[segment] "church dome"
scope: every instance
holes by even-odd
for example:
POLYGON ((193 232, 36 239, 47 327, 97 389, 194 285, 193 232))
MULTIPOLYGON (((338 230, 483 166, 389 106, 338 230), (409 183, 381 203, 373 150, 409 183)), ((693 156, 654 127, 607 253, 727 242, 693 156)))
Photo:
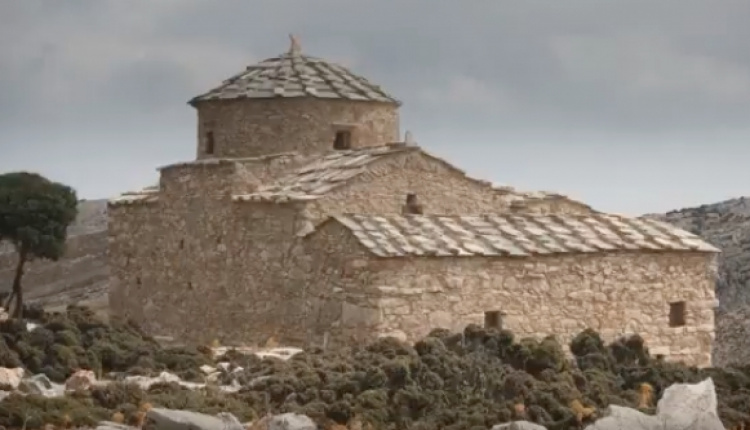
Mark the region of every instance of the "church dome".
POLYGON ((291 45, 289 51, 277 57, 267 59, 248 67, 242 72, 227 79, 219 86, 190 100, 191 106, 201 101, 218 100, 288 98, 300 98, 339 99, 353 101, 365 101, 400 104, 398 100, 388 94, 378 86, 340 65, 302 54, 298 40, 291 35, 291 45))

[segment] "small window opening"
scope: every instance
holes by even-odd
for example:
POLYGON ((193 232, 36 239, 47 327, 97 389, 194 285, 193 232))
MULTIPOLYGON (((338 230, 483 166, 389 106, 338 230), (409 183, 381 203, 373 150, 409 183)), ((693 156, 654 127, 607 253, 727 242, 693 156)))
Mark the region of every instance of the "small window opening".
POLYGON ((333 146, 335 150, 344 150, 351 149, 351 131, 337 131, 335 137, 333 146))
POLYGON ((669 323, 670 327, 680 327, 686 325, 686 303, 683 301, 671 303, 670 304, 669 323))
POLYGON ((487 311, 484 315, 484 325, 486 329, 491 329, 502 330, 502 313, 499 311, 487 311))
POLYGON ((137 285, 141 285, 142 283, 141 278, 139 277, 136 278, 136 283, 137 285))
POLYGON ((185 246, 184 239, 181 239, 179 243, 179 247, 180 249, 184 249, 184 244, 185 246))
POLYGON ((402 209, 402 214, 423 214, 423 208, 422 204, 418 200, 417 195, 413 193, 407 193, 405 204, 402 209))
POLYGON ((214 135, 213 131, 208 131, 206 134, 205 152, 208 154, 213 154, 215 150, 215 146, 214 135))

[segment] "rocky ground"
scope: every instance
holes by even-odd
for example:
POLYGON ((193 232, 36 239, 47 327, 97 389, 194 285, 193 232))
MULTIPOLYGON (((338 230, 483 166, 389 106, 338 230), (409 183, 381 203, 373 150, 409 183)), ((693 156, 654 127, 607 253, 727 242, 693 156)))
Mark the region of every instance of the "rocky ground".
POLYGON ((130 324, 114 321, 107 325, 86 308, 71 307, 63 313, 49 314, 36 309, 27 310, 32 322, 0 321, 0 389, 4 390, 0 404, 0 425, 6 428, 89 428, 101 423, 101 428, 188 429, 231 428, 276 429, 485 429, 513 421, 529 421, 546 427, 520 427, 534 429, 615 429, 624 419, 628 429, 654 428, 665 420, 702 420, 701 429, 729 428, 750 422, 750 368, 697 369, 653 359, 638 336, 605 345, 594 331, 582 332, 571 344, 574 360, 565 357, 561 346, 552 338, 541 341, 515 339, 510 332, 488 332, 474 325, 457 334, 438 329, 412 346, 390 338, 348 349, 303 351, 287 348, 266 351, 257 348, 199 347, 165 347, 130 324), (679 404, 690 404, 690 411, 675 411, 679 404), (645 423, 652 427, 637 427, 632 420, 645 423), (674 383, 691 383, 699 385, 681 386, 674 383))

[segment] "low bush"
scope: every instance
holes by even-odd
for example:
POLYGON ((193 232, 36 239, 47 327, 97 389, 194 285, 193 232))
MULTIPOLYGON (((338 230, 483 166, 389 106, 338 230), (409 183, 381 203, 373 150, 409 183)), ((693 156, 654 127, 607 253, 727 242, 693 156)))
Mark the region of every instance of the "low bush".
POLYGON ((27 330, 27 322, 11 319, 0 322, 0 367, 24 367, 29 373, 44 373, 54 382, 64 382, 76 369, 91 369, 99 376, 111 372, 127 372, 151 375, 167 370, 189 380, 200 380, 199 367, 212 361, 210 357, 194 349, 180 348, 163 348, 153 339, 143 333, 133 323, 116 321, 108 325, 96 318, 93 312, 83 307, 71 306, 63 313, 28 312, 38 318, 32 322, 38 325, 34 330, 27 330))
MULTIPOLYGON (((509 331, 490 331, 471 325, 460 334, 437 329, 412 346, 393 339, 382 339, 370 344, 328 351, 308 350, 286 361, 229 353, 217 361, 230 361, 233 372, 222 375, 223 384, 235 378, 243 388, 231 395, 211 386, 193 391, 173 383, 156 384, 146 392, 135 385, 115 383, 59 399, 12 395, 0 404, 0 425, 17 429, 26 419, 29 430, 45 423, 84 426, 100 419, 113 419, 140 425, 148 407, 156 406, 208 413, 231 412, 244 422, 268 413, 295 412, 306 414, 323 425, 346 424, 356 420, 377 429, 485 429, 499 423, 523 419, 536 422, 552 430, 580 429, 597 418, 608 405, 617 404, 653 413, 656 401, 668 386, 680 382, 696 383, 710 376, 716 383, 720 415, 727 428, 750 422, 750 368, 699 369, 665 361, 650 355, 641 337, 633 336, 605 344, 596 332, 587 329, 574 338, 569 346, 573 356, 567 358, 561 345, 551 337, 539 340, 517 339, 509 331)), ((101 324, 85 309, 72 307, 63 315, 42 315, 39 328, 28 332, 15 320, 0 324, 0 366, 23 366, 35 373, 45 373, 52 379, 61 381, 78 367, 97 370, 154 374, 165 369, 192 379, 200 379, 199 365, 213 363, 205 352, 190 348, 164 349, 130 323, 101 324)))

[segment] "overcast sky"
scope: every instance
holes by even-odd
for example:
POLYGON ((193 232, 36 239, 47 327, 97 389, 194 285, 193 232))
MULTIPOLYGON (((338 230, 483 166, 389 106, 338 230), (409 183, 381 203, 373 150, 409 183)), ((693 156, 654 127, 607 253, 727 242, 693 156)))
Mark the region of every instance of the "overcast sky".
POLYGON ((298 34, 304 53, 342 63, 402 99, 402 132, 409 129, 421 146, 458 164, 470 173, 523 189, 560 191, 602 210, 632 214, 663 211, 750 194, 750 5, 749 0, 579 0, 553 1, 441 0, 399 1, 175 0, 0 0, 0 171, 31 170, 71 185, 85 198, 108 197, 155 182, 159 165, 194 158, 196 112, 185 103, 193 96, 211 88, 249 64, 287 51, 289 33, 298 34))

